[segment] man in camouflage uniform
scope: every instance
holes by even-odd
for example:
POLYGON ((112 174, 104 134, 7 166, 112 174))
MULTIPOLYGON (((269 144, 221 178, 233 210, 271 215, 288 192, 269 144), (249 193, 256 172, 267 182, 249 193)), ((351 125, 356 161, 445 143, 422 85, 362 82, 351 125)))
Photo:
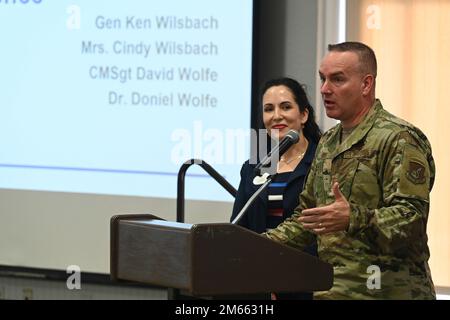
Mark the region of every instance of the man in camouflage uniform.
POLYGON ((348 42, 329 46, 329 52, 322 61, 319 72, 322 82, 321 91, 327 116, 342 121, 323 135, 319 145, 304 190, 300 196, 300 204, 293 216, 265 235, 272 239, 302 249, 317 238, 319 258, 334 266, 334 285, 329 291, 315 293, 316 299, 436 299, 428 263, 429 255, 426 230, 429 207, 429 195, 434 181, 435 169, 429 142, 420 130, 384 110, 380 101, 375 98, 376 59, 372 49, 361 43, 348 42))

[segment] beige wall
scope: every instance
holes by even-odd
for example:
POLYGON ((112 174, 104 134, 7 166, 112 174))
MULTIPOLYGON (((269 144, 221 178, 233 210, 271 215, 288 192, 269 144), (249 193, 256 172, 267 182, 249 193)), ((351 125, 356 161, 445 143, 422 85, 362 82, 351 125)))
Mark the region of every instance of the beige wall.
POLYGON ((437 170, 436 181, 431 196, 431 209, 428 227, 429 242, 431 253, 430 265, 436 286, 450 286, 450 219, 448 199, 450 199, 450 129, 447 122, 450 122, 449 87, 450 65, 450 0, 347 0, 347 16, 348 22, 347 39, 361 41, 371 46, 376 51, 379 67, 379 73, 377 81, 377 97, 381 99, 386 109, 421 128, 428 137, 432 145, 437 170))

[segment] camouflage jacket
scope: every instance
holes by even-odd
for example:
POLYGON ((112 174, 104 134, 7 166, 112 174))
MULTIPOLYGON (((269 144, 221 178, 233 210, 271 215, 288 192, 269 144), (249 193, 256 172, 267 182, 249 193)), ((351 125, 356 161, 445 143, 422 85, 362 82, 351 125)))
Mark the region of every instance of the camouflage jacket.
POLYGON ((434 183, 435 169, 430 145, 424 134, 418 129, 384 110, 380 101, 376 100, 375 104, 363 120, 341 144, 340 139, 342 128, 340 123, 325 133, 320 142, 304 190, 300 196, 300 203, 293 216, 265 235, 272 239, 302 249, 317 237, 303 228, 297 221, 302 209, 319 207, 333 203, 332 182, 338 181, 342 193, 350 203, 351 210, 348 230, 317 236, 319 258, 333 265, 334 271, 334 286, 328 291, 315 293, 315 298, 324 299, 435 299, 435 293, 428 264, 429 254, 426 230, 429 208, 429 194, 434 183))

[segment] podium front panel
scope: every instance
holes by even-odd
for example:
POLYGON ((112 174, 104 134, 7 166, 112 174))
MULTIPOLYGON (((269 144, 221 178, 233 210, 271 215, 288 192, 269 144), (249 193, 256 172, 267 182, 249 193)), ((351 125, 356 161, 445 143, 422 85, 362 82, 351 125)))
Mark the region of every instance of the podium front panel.
POLYGON ((117 271, 117 278, 136 281, 144 283, 169 287, 190 289, 191 283, 190 242, 190 229, 191 225, 185 224, 176 224, 176 228, 173 223, 160 220, 142 221, 131 221, 119 221, 120 238, 118 245, 118 253, 117 262, 120 267, 117 271))

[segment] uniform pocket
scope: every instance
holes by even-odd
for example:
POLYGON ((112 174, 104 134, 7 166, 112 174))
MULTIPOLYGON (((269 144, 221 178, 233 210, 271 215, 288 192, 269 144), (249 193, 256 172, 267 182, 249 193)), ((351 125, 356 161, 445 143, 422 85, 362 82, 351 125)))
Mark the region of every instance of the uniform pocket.
POLYGON ((358 151, 350 151, 345 153, 342 160, 343 164, 340 170, 343 182, 342 192, 346 195, 348 200, 356 204, 365 206, 369 208, 374 208, 378 206, 380 197, 380 188, 376 172, 376 152, 368 150, 362 150, 358 151))

